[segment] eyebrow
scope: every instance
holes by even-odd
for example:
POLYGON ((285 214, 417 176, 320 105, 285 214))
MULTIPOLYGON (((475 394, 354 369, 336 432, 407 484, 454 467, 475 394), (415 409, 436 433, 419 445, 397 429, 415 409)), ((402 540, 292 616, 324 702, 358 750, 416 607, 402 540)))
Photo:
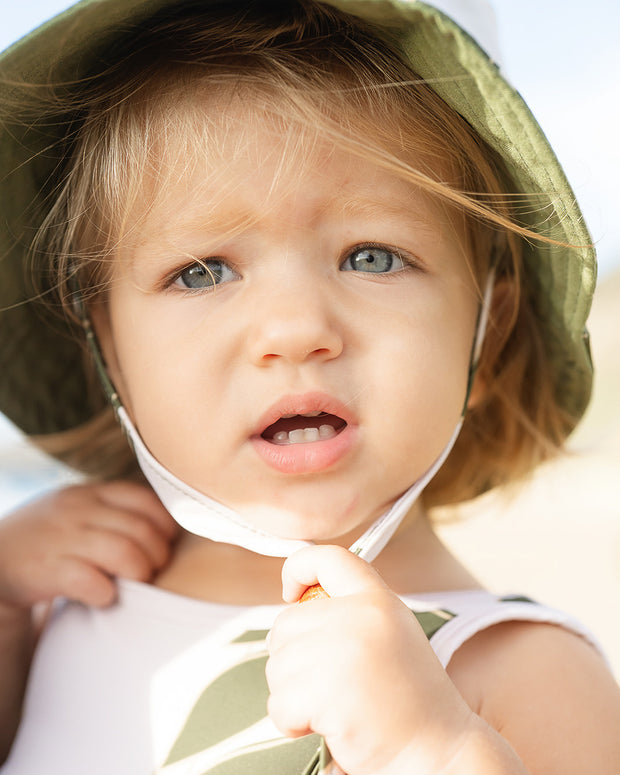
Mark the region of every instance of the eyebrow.
MULTIPOLYGON (((416 207, 416 202, 404 197, 396 201, 382 197, 371 199, 366 196, 362 197, 335 195, 319 205, 313 213, 312 222, 321 221, 326 216, 348 218, 355 216, 361 219, 374 217, 378 214, 396 220, 406 219, 409 223, 416 222, 420 225, 427 225, 430 213, 426 210, 421 214, 416 207)), ((216 205, 211 212, 199 211, 181 219, 175 228, 189 232, 209 232, 218 241, 243 233, 259 225, 264 218, 264 211, 260 212, 241 206, 227 208, 223 210, 216 205)))
POLYGON ((422 215, 415 207, 415 202, 399 199, 395 205, 392 200, 388 201, 380 198, 371 200, 367 198, 361 199, 349 198, 341 205, 341 212, 346 216, 354 215, 363 217, 374 216, 380 211, 381 215, 386 215, 396 220, 405 218, 409 221, 417 221, 421 223, 427 223, 430 213, 425 210, 422 215))

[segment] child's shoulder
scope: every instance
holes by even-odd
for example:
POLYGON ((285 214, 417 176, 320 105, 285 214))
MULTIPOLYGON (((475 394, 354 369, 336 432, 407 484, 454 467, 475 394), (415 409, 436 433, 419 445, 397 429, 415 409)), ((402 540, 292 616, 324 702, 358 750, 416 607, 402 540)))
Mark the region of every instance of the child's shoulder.
POLYGON ((417 617, 442 665, 447 668, 455 654, 480 634, 504 625, 522 623, 550 625, 576 634, 600 651, 599 646, 594 635, 577 619, 567 612, 539 603, 524 595, 498 595, 481 588, 471 588, 452 591, 403 596, 403 600, 417 617))
POLYGON ((448 667, 448 673, 471 708, 496 729, 518 750, 524 759, 546 763, 541 772, 581 773, 589 771, 607 773, 606 763, 617 761, 620 754, 620 702, 617 686, 604 658, 593 642, 577 630, 551 621, 507 620, 480 630, 456 651, 448 667))

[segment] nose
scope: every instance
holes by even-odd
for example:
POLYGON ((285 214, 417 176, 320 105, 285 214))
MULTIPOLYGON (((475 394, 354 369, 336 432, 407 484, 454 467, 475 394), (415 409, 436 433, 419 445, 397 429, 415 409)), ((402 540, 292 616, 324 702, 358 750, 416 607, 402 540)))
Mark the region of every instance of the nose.
POLYGON ((257 365, 264 366, 279 360, 298 365, 307 361, 321 362, 337 358, 343 350, 344 343, 336 305, 337 301, 332 294, 321 293, 320 289, 307 285, 303 287, 275 290, 262 296, 252 314, 248 342, 251 360, 257 365))

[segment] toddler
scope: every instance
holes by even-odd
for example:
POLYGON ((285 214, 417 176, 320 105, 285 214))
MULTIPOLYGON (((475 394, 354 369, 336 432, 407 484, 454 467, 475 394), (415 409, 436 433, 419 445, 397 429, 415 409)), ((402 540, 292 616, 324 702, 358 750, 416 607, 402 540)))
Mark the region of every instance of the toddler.
POLYGON ((0 408, 42 448, 89 476, 85 482, 23 506, 0 522, 0 659, 3 774, 147 774, 546 775, 620 771, 620 694, 592 637, 572 617, 518 596, 500 597, 485 589, 436 538, 429 513, 434 506, 458 503, 518 479, 559 450, 588 405, 592 374, 585 325, 594 285, 594 255, 574 197, 538 125, 483 48, 457 22, 487 12, 477 0, 429 4, 399 0, 82 0, 0 56, 2 93, 0 408))

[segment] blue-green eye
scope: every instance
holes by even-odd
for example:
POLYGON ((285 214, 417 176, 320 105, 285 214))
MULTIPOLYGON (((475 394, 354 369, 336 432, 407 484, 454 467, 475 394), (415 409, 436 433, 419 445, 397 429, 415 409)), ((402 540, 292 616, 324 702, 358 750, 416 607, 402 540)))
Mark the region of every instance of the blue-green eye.
POLYGON ((397 253, 384 247, 372 247, 366 247, 358 248, 351 252, 343 263, 340 268, 343 271, 352 271, 378 274, 393 272, 403 269, 405 265, 400 255, 397 253))
POLYGON ((223 261, 216 259, 211 259, 200 261, 187 267, 178 274, 173 284, 189 290, 198 290, 209 289, 226 282, 229 282, 237 277, 236 273, 223 261))

